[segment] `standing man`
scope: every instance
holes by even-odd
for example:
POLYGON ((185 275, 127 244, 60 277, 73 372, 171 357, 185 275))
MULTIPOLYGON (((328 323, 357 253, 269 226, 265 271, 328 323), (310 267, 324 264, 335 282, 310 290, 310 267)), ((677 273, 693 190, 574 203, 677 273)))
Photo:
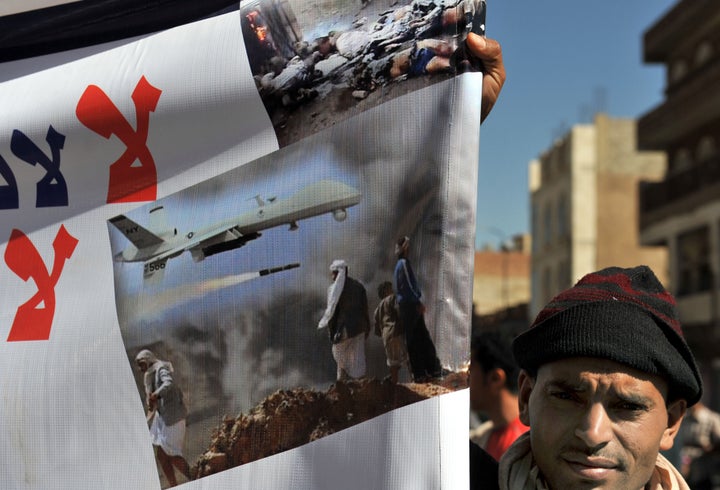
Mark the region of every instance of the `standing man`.
POLYGON ((471 440, 490 454, 497 462, 515 440, 529 429, 520 419, 518 404, 518 381, 519 368, 513 357, 510 339, 494 333, 483 333, 473 336, 471 343, 470 386, 470 401, 471 409, 486 416, 488 420, 471 432, 471 440))
POLYGON ((328 289, 327 307, 318 325, 318 330, 327 327, 332 347, 333 356, 337 364, 337 380, 345 380, 349 378, 359 378, 365 376, 366 370, 365 343, 370 330, 369 308, 366 291, 363 285, 356 280, 348 276, 348 266, 344 260, 334 260, 330 266, 332 282, 328 289))
POLYGON ((408 366, 408 356, 404 331, 400 322, 396 300, 391 282, 386 281, 381 283, 377 290, 380 302, 374 312, 375 330, 375 334, 381 337, 385 349, 387 364, 390 370, 390 381, 395 385, 399 379, 399 372, 402 366, 408 366))
POLYGON ((175 467, 190 481, 189 465, 183 456, 183 448, 186 425, 187 409, 184 403, 182 391, 176 383, 173 376, 174 372, 171 362, 159 360, 152 351, 146 349, 139 352, 135 359, 137 366, 144 375, 144 383, 148 412, 147 419, 151 420, 150 431, 153 446, 155 446, 157 458, 170 486, 177 486, 177 480, 174 473, 175 467))
POLYGON ((687 408, 699 402, 702 392, 701 378, 693 356, 684 339, 673 299, 647 266, 626 269, 614 267, 586 275, 573 287, 559 294, 541 311, 529 329, 513 341, 513 352, 522 370, 519 377, 519 399, 520 419, 531 428, 513 444, 500 460, 500 489, 577 489, 672 490, 689 488, 680 473, 659 452, 672 446, 687 408))
POLYGON ((425 307, 421 300, 422 294, 409 261, 409 253, 410 239, 405 236, 397 240, 395 247, 395 254, 398 259, 394 271, 394 287, 400 315, 400 320, 405 330, 406 341, 414 382, 424 382, 430 379, 442 376, 442 369, 436 353, 436 349, 427 329, 424 319, 425 307))

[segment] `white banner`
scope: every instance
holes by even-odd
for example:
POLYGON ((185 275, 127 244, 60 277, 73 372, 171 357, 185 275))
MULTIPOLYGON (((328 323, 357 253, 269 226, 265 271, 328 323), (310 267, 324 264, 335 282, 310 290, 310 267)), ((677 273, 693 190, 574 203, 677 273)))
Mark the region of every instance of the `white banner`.
POLYGON ((481 75, 466 72, 461 45, 479 4, 450 2, 440 6, 415 2, 323 5, 300 2, 248 2, 235 12, 126 42, 38 59, 7 64, 0 88, 0 254, 0 370, 0 488, 167 488, 175 481, 187 488, 468 488, 468 407, 466 367, 468 361, 481 75), (410 267, 426 311, 399 336, 411 360, 400 363, 398 384, 387 378, 393 356, 374 322, 379 286, 388 280, 398 294, 399 318, 408 323, 398 266, 410 267), (356 280, 367 296, 360 324, 357 338, 338 318, 348 302, 332 300, 330 265, 341 258, 347 266, 346 290, 356 280), (182 397, 183 414, 171 416, 172 398, 182 397), (401 237, 410 239, 406 256, 394 254, 401 237), (144 349, 155 355, 147 364, 135 362, 144 349), (327 310, 331 322, 317 328, 327 310))

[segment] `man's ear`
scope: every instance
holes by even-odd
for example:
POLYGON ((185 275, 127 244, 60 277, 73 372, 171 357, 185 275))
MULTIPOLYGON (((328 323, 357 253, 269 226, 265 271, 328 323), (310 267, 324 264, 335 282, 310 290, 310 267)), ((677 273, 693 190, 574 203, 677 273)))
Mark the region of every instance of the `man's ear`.
POLYGON ((518 395, 519 417, 522 423, 530 427, 529 406, 529 399, 535 383, 535 379, 525 370, 521 370, 518 379, 518 395))
POLYGON ((498 390, 504 388, 506 385, 507 376, 505 370, 501 368, 494 368, 488 374, 486 378, 492 386, 498 390))
POLYGON ((684 416, 687 410, 687 404, 686 400, 681 399, 673 402, 668 405, 667 410, 668 418, 667 427, 663 433, 660 443, 660 450, 669 450, 673 445, 673 441, 677 434, 684 416))

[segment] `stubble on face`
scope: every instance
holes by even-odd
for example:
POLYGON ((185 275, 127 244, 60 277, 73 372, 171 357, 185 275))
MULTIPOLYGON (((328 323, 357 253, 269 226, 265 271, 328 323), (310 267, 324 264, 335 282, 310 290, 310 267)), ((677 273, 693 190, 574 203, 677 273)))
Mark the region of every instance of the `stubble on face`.
POLYGON ((534 379, 524 372, 520 376, 520 397, 521 419, 531 427, 531 443, 536 463, 552 489, 641 489, 651 477, 660 447, 672 444, 673 426, 684 413, 684 401, 679 401, 681 406, 670 409, 666 404, 667 385, 662 378, 644 373, 615 362, 594 358, 570 358, 542 365, 534 379))

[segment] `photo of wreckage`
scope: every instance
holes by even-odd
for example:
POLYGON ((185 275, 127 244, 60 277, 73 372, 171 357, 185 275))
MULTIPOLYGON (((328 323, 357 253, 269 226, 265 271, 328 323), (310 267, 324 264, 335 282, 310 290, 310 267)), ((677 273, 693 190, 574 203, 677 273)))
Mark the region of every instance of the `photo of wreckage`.
POLYGON ((349 1, 332 3, 338 16, 332 19, 313 18, 313 12, 332 12, 329 8, 306 9, 296 13, 288 0, 256 0, 241 3, 241 21, 243 36, 256 86, 277 133, 281 146, 295 141, 340 120, 377 105, 389 99, 421 88, 459 73, 475 69, 465 52, 464 41, 469 31, 484 34, 485 0, 415 0, 401 3, 397 0, 349 1), (288 125, 303 127, 301 134, 283 135, 288 125), (421 79, 419 84, 396 83, 421 79))

